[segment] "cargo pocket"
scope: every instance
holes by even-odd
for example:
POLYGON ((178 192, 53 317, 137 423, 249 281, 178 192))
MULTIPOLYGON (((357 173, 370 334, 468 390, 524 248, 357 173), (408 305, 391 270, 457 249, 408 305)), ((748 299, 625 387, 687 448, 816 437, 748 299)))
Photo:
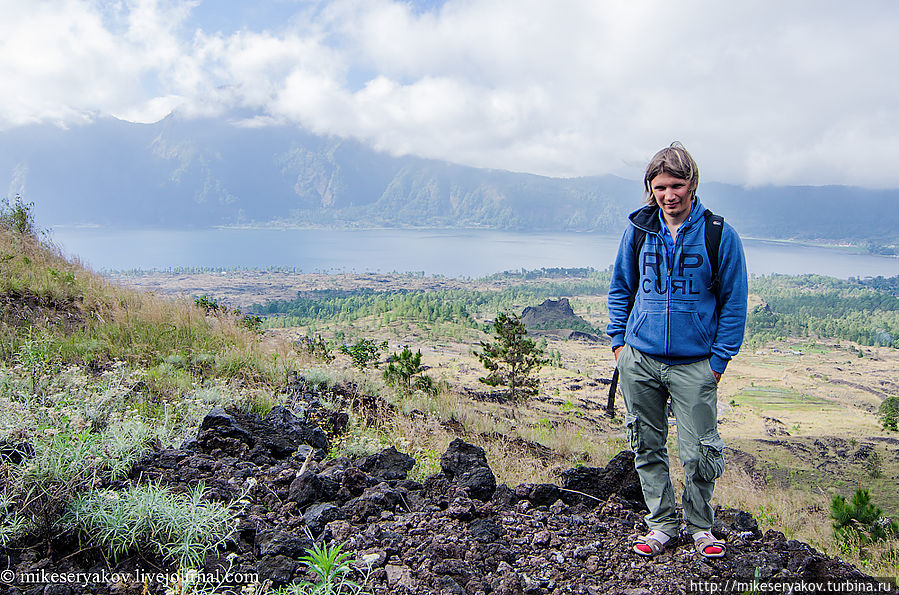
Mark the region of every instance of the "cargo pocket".
POLYGON ((639 429, 639 421, 636 415, 625 413, 625 421, 628 441, 634 453, 638 453, 641 447, 641 443, 639 429))
POLYGON ((700 437, 700 455, 697 472, 700 477, 706 481, 713 481, 722 475, 725 465, 725 461, 723 451, 725 444, 716 430, 700 437))

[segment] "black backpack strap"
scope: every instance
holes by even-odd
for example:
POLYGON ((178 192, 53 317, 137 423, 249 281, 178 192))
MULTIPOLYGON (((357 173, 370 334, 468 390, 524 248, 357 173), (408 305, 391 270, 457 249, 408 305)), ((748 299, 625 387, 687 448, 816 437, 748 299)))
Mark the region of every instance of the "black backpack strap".
MULTIPOLYGON (((637 269, 637 277, 639 280, 639 272, 640 266, 639 257, 646 238, 646 231, 643 229, 635 226, 631 247, 633 254, 633 260, 637 269)), ((635 302, 636 296, 634 292, 631 296, 629 300, 627 312, 629 316, 635 302)))
POLYGON ((724 218, 720 215, 716 215, 707 209, 704 214, 705 220, 705 242, 712 272, 712 276, 709 288, 715 295, 717 300, 720 292, 719 257, 719 249, 722 235, 724 218))

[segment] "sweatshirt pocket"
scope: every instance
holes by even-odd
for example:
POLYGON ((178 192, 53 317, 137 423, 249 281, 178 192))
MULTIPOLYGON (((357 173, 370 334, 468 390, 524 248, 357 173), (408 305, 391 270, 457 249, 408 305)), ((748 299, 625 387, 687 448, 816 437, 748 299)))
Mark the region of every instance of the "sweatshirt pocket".
POLYGON ((711 347, 711 340, 708 333, 699 316, 696 312, 682 311, 672 311, 670 335, 671 339, 671 352, 684 357, 709 355, 711 347))
POLYGON ((628 329, 626 336, 626 342, 637 350, 649 353, 659 353, 664 350, 667 324, 667 311, 647 308, 640 312, 635 321, 632 328, 628 329))
POLYGON ((634 337, 639 336, 639 332, 645 322, 647 318, 647 312, 641 312, 638 316, 634 323, 631 333, 634 337))

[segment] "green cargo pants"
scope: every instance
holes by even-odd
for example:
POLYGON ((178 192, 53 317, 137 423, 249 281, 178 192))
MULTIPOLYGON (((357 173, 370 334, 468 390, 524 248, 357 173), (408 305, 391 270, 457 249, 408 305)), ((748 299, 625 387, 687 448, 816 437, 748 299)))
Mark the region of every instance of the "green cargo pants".
POLYGON ((666 444, 668 435, 667 402, 669 394, 676 421, 678 453, 685 472, 685 486, 682 500, 685 522, 690 533, 711 529, 714 519, 714 512, 710 504, 715 481, 724 471, 723 442, 717 430, 717 382, 707 360, 690 364, 676 365, 663 364, 625 344, 618 357, 619 382, 626 408, 625 419, 628 439, 635 454, 635 465, 640 478, 645 501, 649 509, 646 519, 649 529, 662 531, 671 536, 677 536, 679 528, 673 489, 669 472, 669 459, 666 444))

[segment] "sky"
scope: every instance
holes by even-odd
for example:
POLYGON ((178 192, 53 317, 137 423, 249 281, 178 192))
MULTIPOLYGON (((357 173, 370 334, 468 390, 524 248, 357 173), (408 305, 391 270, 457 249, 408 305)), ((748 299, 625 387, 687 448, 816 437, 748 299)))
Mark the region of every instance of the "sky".
POLYGON ((787 184, 814 185, 843 184, 875 188, 899 188, 899 1, 810 0, 731 2, 716 0, 404 0, 0 0, 0 131, 38 123, 75 127, 109 116, 135 122, 155 122, 174 112, 183 117, 225 118, 239 126, 295 125, 316 133, 354 139, 397 156, 409 154, 474 166, 562 177, 613 174, 639 180, 651 155, 674 140, 681 140, 699 162, 702 179, 748 185, 787 184))

